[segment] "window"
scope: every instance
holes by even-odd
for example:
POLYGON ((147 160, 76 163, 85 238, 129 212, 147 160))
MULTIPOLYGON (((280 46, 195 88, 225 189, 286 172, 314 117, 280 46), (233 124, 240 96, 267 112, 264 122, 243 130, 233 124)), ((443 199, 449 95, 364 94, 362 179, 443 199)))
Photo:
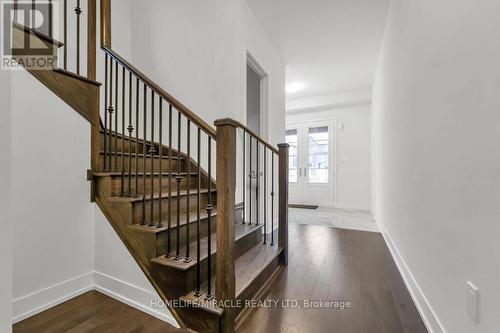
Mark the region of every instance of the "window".
POLYGON ((308 180, 311 183, 328 183, 329 179, 329 137, 328 126, 321 127, 313 127, 309 128, 308 139, 308 180))
POLYGON ((298 163, 298 153, 297 146, 298 140, 297 129, 291 129, 286 131, 285 137, 287 142, 290 146, 289 151, 289 182, 297 183, 298 179, 297 173, 298 163))

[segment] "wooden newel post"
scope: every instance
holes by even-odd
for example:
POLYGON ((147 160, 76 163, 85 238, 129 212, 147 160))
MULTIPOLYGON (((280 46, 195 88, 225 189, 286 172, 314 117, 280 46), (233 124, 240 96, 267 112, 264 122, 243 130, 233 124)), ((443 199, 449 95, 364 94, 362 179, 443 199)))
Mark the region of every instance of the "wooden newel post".
POLYGON ((279 239, 278 241, 279 247, 283 248, 282 264, 286 266, 288 263, 288 208, 289 164, 289 144, 285 143, 278 144, 279 150, 279 203, 278 211, 279 217, 279 239))
MULTIPOLYGON (((229 301, 233 304, 236 297, 235 284, 235 216, 234 212, 235 206, 236 166, 236 133, 237 123, 230 119, 221 119, 214 122, 217 128, 217 139, 216 168, 217 180, 216 184, 217 194, 217 227, 216 237, 217 241, 216 264, 216 277, 215 294, 217 301, 229 301)), ((223 319, 222 328, 223 332, 233 332, 234 328, 235 312, 235 308, 225 308, 223 319)))

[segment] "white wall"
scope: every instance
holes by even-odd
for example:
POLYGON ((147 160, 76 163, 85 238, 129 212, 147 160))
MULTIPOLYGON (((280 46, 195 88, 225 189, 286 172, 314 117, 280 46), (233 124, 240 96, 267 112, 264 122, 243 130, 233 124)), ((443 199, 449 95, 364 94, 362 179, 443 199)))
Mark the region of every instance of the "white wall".
POLYGON ((500 216, 500 156, 498 146, 500 139, 500 65, 500 44, 496 32, 500 30, 500 2, 492 0, 485 0, 480 3, 462 0, 426 1, 392 0, 374 89, 373 118, 374 168, 374 208, 376 220, 382 227, 404 275, 432 331, 457 333, 498 332, 500 325, 499 306, 500 290, 499 286, 500 216), (480 289, 480 324, 475 324, 467 317, 465 286, 469 279, 480 289))
POLYGON ((86 171, 89 167, 90 149, 90 126, 86 121, 26 71, 12 72, 11 88, 12 92, 12 141, 11 162, 12 170, 11 181, 12 189, 11 202, 13 234, 12 238, 13 254, 13 316, 16 321, 32 313, 38 308, 53 304, 59 299, 90 285, 94 263, 94 229, 93 208, 89 200, 89 184, 86 180, 86 171))
POLYGON ((0 192, 0 220, 2 224, 2 231, 0 234, 0 267, 3 267, 0 271, 0 331, 8 333, 11 332, 11 320, 12 310, 11 306, 12 292, 12 229, 11 208, 11 161, 10 157, 11 151, 11 88, 10 81, 11 77, 10 72, 4 71, 0 71, 0 104, 0 145, 0 184, 2 184, 2 189, 0 192))
POLYGON ((153 0, 146 6, 141 2, 133 2, 132 39, 133 48, 132 62, 179 100, 210 124, 218 118, 231 117, 246 123, 246 80, 247 50, 253 55, 269 76, 269 123, 274 129, 269 132, 269 138, 275 143, 282 142, 284 134, 284 65, 244 0, 220 0, 208 2, 193 1, 153 0))
POLYGON ((342 107, 323 111, 310 111, 287 113, 286 123, 328 120, 336 119, 338 125, 343 124, 343 130, 336 128, 334 133, 337 144, 331 150, 332 154, 336 149, 336 174, 335 178, 336 182, 336 207, 342 208, 371 209, 371 115, 370 104, 362 102, 362 104, 342 107))

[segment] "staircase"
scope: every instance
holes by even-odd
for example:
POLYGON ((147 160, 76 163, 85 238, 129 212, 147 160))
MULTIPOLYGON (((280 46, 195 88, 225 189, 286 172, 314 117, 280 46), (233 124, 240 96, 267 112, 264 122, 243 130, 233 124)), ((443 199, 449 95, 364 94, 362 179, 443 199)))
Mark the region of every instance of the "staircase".
MULTIPOLYGON (((91 170, 87 173, 92 189, 92 197, 146 276, 182 327, 200 332, 233 332, 241 326, 252 310, 248 301, 262 299, 271 282, 287 263, 288 145, 283 144, 277 149, 242 124, 232 119, 217 120, 213 128, 111 49, 111 0, 100 0, 101 42, 104 72, 99 83, 96 77, 96 0, 88 0, 85 9, 75 0, 76 30, 79 34, 81 16, 87 17, 87 77, 80 74, 80 44, 77 48, 77 70, 68 70, 66 44, 69 36, 64 35, 64 42, 57 41, 50 35, 13 22, 14 47, 21 56, 25 50, 25 40, 38 40, 54 50, 54 57, 63 53, 63 59, 58 59, 58 65, 50 70, 27 70, 91 123, 91 170)), ((68 20, 67 1, 64 1, 64 25, 68 20)))

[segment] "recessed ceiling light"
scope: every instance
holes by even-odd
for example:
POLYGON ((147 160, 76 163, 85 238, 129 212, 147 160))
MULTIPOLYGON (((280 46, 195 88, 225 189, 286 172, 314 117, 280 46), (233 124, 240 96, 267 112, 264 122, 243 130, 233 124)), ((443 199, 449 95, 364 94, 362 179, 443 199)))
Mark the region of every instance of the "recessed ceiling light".
POLYGON ((301 82, 295 81, 294 81, 285 86, 285 91, 288 93, 293 93, 297 92, 301 90, 305 87, 305 84, 301 82))

